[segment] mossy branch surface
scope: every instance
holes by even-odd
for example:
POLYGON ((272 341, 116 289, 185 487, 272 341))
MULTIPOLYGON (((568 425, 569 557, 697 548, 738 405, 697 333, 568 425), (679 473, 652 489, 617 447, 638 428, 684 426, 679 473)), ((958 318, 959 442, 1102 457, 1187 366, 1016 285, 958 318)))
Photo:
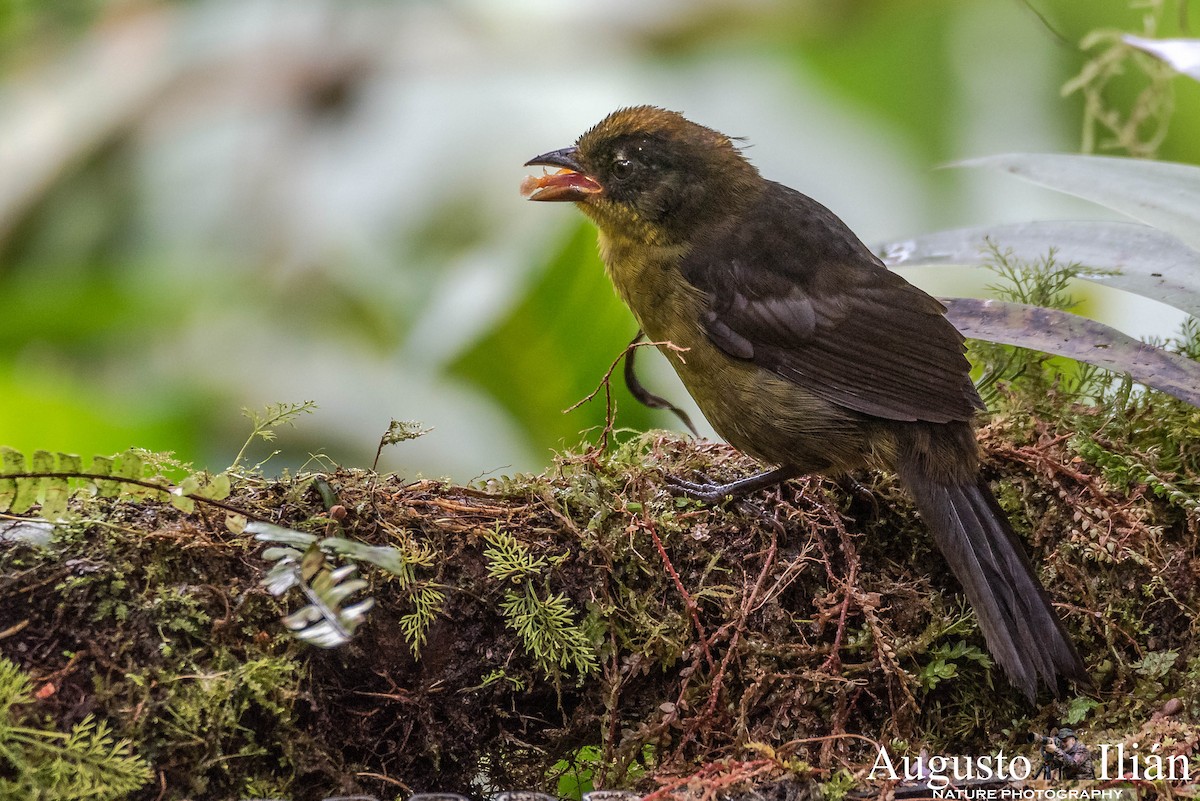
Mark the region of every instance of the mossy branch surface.
POLYGON ((556 786, 556 776, 586 752, 596 786, 684 787, 683 776, 753 776, 755 782, 797 773, 840 786, 862 779, 875 747, 991 752, 1022 732, 1070 722, 1096 742, 1136 736, 1174 748, 1200 738, 1193 687, 1200 678, 1200 561, 1196 557, 1200 479, 1200 412, 1175 400, 1109 380, 1092 382, 1103 402, 1082 402, 1078 384, 1057 385, 1041 362, 1004 352, 992 385, 996 412, 981 432, 988 471, 1098 683, 1097 692, 1031 708, 995 673, 972 618, 908 500, 888 475, 861 474, 874 496, 848 495, 835 483, 811 477, 716 510, 673 496, 661 474, 736 477, 756 466, 726 447, 655 432, 626 438, 609 449, 563 455, 545 474, 505 477, 468 487, 351 470, 273 480, 235 475, 224 503, 303 536, 292 544, 259 542, 215 506, 178 509, 159 491, 139 496, 74 492, 48 546, 5 537, 0 548, 0 643, 37 689, 28 709, 65 732, 94 716, 154 774, 132 798, 243 796, 317 798, 340 791, 394 795, 398 782, 413 790, 556 786), (260 583, 271 568, 264 545, 311 553, 312 577, 353 562, 375 606, 346 645, 326 651, 287 637, 279 620, 305 602, 297 595, 274 596, 260 583), (1176 715, 1155 718, 1156 710, 1177 696, 1176 715), (771 760, 746 749, 771 748, 771 760))

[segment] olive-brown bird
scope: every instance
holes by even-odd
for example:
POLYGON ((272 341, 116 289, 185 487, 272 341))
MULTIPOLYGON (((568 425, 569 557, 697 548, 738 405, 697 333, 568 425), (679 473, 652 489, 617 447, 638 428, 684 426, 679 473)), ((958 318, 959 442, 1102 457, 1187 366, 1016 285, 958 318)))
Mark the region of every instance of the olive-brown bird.
POLYGON ((645 106, 617 110, 580 137, 574 146, 539 155, 526 164, 561 168, 556 173, 526 178, 521 190, 533 201, 573 201, 598 226, 600 250, 611 280, 650 339, 686 348, 685 360, 670 360, 712 427, 735 447, 778 468, 723 486, 675 481, 692 496, 716 502, 807 472, 842 473, 868 465, 894 469, 911 494, 973 607, 990 650, 1013 684, 1033 700, 1040 680, 1057 692, 1062 676, 1086 682, 1085 669, 1011 527, 981 474, 972 420, 983 405, 970 378, 963 340, 938 301, 888 270, 836 215, 809 197, 762 177, 728 137, 663 109, 645 106))

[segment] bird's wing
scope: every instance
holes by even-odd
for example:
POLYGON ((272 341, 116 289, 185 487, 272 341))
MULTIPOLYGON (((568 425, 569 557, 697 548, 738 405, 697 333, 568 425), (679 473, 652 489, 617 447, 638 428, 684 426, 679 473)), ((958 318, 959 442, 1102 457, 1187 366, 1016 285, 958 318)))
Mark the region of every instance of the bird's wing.
POLYGON ((962 336, 945 317, 941 303, 886 269, 838 218, 814 200, 778 184, 771 184, 753 213, 743 215, 690 252, 681 266, 686 279, 705 291, 710 299, 701 321, 714 344, 733 357, 754 362, 833 403, 866 414, 893 420, 941 422, 969 420, 982 404, 971 381, 962 336))

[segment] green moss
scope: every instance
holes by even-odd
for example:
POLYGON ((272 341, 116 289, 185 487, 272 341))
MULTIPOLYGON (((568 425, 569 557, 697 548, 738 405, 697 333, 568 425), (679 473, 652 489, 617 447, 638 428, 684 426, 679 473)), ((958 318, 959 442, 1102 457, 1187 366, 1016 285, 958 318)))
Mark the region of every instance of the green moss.
POLYGON ((148 785, 151 775, 146 761, 135 754, 129 741, 114 739, 110 724, 88 715, 65 731, 37 720, 30 710, 36 698, 31 679, 7 659, 0 658, 0 753, 5 768, 0 776, 0 797, 39 800, 93 799, 97 801, 117 800, 148 785))

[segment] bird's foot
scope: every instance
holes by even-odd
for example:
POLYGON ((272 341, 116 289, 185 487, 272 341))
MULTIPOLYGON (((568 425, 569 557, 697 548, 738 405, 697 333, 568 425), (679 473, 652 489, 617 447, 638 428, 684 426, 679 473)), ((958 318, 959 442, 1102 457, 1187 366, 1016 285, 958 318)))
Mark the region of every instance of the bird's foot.
POLYGON ((721 484, 710 482, 694 482, 669 475, 664 475, 664 481, 673 492, 691 499, 714 505, 722 503, 733 496, 732 487, 736 482, 721 484))
POLYGON ((782 482, 799 474, 797 468, 781 467, 731 482, 722 484, 707 482, 692 482, 669 475, 665 476, 666 483, 676 492, 690 498, 711 504, 720 504, 731 498, 735 499, 756 491, 782 482))
POLYGON ((873 517, 879 518, 881 511, 879 501, 875 493, 868 487, 849 474, 843 474, 836 478, 837 485, 850 497, 857 501, 870 506, 873 511, 873 517))

